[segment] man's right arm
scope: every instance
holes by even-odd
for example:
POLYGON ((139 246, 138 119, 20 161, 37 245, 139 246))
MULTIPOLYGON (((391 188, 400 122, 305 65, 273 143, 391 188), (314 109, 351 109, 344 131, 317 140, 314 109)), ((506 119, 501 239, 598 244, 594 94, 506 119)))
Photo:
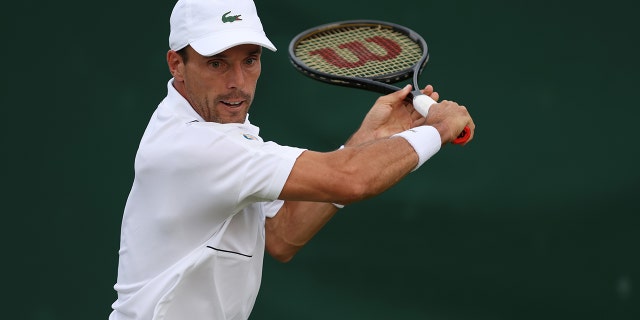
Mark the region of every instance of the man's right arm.
POLYGON ((323 153, 306 150, 298 157, 279 197, 285 200, 328 202, 346 204, 372 197, 383 192, 395 184, 439 149, 440 145, 446 144, 455 139, 465 126, 470 126, 472 140, 475 126, 466 109, 454 102, 446 101, 433 105, 423 123, 432 128, 414 126, 419 115, 405 99, 410 90, 410 85, 402 90, 379 98, 366 116, 361 126, 344 148, 336 151, 323 153), (434 143, 438 149, 433 149, 434 143))
POLYGON ((368 144, 344 148, 333 152, 323 153, 311 151, 305 151, 298 158, 280 195, 279 199, 303 201, 332 202, 346 204, 372 197, 384 191, 396 183, 413 169, 418 162, 418 156, 412 147, 405 139, 398 137, 382 139, 368 144))

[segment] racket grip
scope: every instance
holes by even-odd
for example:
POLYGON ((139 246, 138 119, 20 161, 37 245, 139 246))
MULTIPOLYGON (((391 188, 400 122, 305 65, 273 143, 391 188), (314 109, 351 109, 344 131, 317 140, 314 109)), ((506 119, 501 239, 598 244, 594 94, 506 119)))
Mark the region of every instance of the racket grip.
MULTIPOLYGON (((421 93, 417 94, 414 93, 413 104, 415 110, 419 112, 425 119, 427 115, 431 106, 437 102, 427 95, 421 93)), ((454 144, 462 144, 466 142, 470 137, 470 128, 467 126, 465 126, 464 130, 460 133, 458 137, 451 142, 454 144)))
POLYGON ((414 94, 413 103, 415 110, 419 112, 422 116, 426 118, 430 108, 432 105, 437 103, 437 102, 427 95, 420 93, 418 94, 414 94))
POLYGON ((462 144, 466 142, 470 137, 470 128, 467 126, 465 126, 465 127, 458 137, 451 142, 454 144, 462 144))

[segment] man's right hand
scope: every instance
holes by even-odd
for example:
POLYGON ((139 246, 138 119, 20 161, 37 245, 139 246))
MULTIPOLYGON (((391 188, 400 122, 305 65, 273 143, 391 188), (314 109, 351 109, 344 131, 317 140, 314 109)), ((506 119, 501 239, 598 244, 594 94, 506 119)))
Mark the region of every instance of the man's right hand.
POLYGON ((443 145, 451 142, 459 136, 459 135, 467 125, 470 129, 470 137, 462 146, 470 142, 473 138, 475 127, 473 120, 465 107, 453 101, 444 100, 431 106, 428 114, 426 118, 426 124, 434 127, 439 131, 443 145))

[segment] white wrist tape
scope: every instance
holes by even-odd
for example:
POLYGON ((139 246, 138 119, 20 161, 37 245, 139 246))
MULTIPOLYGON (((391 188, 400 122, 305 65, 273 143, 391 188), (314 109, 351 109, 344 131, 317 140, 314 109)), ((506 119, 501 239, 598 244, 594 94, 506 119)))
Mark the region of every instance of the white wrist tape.
MULTIPOLYGON (((336 208, 340 209, 344 208, 344 205, 336 203, 332 203, 336 208)), ((338 150, 343 149, 344 147, 344 145, 341 145, 338 150)))
POLYGON ((425 162, 439 151, 441 147, 441 138, 437 129, 431 126, 420 126, 399 133, 392 136, 393 137, 398 136, 407 140, 418 154, 419 160, 417 166, 412 171, 416 170, 425 162))

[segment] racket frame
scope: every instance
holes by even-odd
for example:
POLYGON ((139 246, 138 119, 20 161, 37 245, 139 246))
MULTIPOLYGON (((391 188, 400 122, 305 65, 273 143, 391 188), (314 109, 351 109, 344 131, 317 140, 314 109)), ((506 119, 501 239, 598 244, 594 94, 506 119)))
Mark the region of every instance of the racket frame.
POLYGON ((409 98, 413 98, 416 90, 419 94, 418 78, 429 59, 428 48, 425 40, 416 32, 406 27, 393 23, 377 20, 345 20, 326 24, 305 30, 293 38, 289 45, 289 58, 294 67, 300 72, 311 78, 330 84, 362 89, 376 92, 384 94, 388 94, 400 90, 400 88, 391 84, 411 78, 413 75, 413 81, 414 91, 409 98), (304 62, 296 56, 295 50, 299 42, 312 36, 342 26, 359 26, 384 27, 403 34, 419 45, 422 51, 422 55, 416 64, 406 69, 380 76, 370 77, 359 77, 343 76, 322 72, 306 66, 304 62))

